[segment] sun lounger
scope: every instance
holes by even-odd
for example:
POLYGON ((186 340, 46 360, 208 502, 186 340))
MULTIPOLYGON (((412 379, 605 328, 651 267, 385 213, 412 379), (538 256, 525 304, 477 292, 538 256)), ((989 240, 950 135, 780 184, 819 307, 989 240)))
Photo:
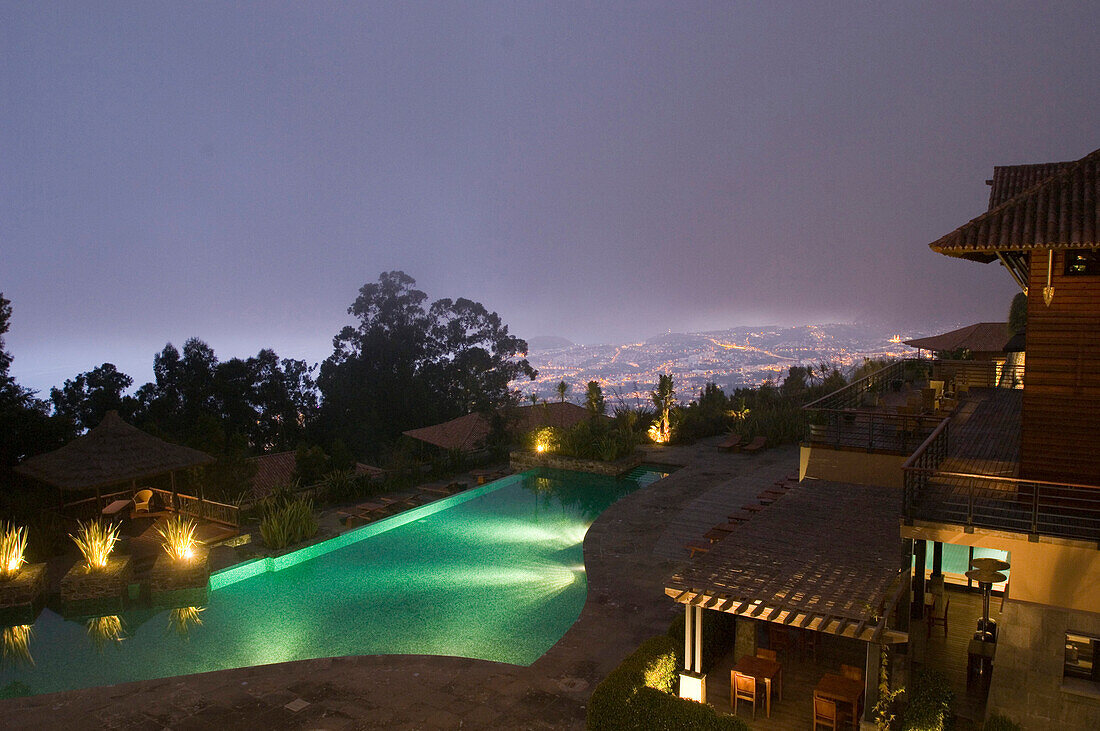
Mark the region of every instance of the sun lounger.
POLYGON ((739 447, 744 439, 741 434, 732 433, 717 445, 719 449, 731 451, 739 447))
POLYGON ((757 452, 765 448, 766 438, 762 436, 757 436, 747 445, 743 447, 741 451, 753 453, 757 452))
POLYGON ((685 548, 690 551, 690 558, 694 558, 696 553, 705 553, 709 551, 711 547, 711 544, 700 541, 693 541, 685 544, 685 548))

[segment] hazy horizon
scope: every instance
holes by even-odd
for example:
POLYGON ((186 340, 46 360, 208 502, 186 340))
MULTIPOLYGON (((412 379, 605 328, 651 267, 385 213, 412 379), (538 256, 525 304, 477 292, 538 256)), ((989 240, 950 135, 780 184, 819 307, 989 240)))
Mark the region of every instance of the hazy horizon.
POLYGON ((559 335, 581 343, 630 342, 666 331, 716 331, 736 324, 882 321, 912 328, 1004 319, 1015 286, 1002 268, 935 255, 926 245, 986 210, 993 166, 1078 159, 1097 147, 1099 49, 1090 40, 1100 16, 1096 3, 947 5, 833 7, 790 4, 675 3, 366 5, 342 2, 187 5, 139 3, 87 6, 45 1, 0 4, 0 85, 5 103, 0 109, 0 289, 15 307, 7 344, 18 380, 41 391, 107 361, 144 383, 163 344, 199 336, 224 360, 271 347, 281 356, 316 361, 326 357, 359 287, 391 269, 404 269, 431 298, 468 297, 497 312, 518 336, 559 335))

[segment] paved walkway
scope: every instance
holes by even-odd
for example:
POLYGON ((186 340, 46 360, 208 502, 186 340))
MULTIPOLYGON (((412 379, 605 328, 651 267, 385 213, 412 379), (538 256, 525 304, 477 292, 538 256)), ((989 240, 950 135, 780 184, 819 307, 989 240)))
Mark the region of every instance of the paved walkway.
POLYGON ((797 470, 797 447, 790 446, 754 455, 728 454, 715 449, 716 438, 690 447, 652 448, 650 460, 687 465, 666 479, 622 499, 597 518, 583 544, 590 593, 578 621, 552 649, 528 668, 463 658, 424 656, 371 656, 331 658, 229 670, 2 701, 0 705, 4 728, 211 729, 451 729, 456 728, 583 729, 586 701, 594 685, 645 638, 663 632, 680 609, 663 595, 663 582, 681 563, 676 548, 723 517, 731 500, 738 508, 764 486, 797 470), (689 514, 697 508, 706 512, 699 520, 689 514))

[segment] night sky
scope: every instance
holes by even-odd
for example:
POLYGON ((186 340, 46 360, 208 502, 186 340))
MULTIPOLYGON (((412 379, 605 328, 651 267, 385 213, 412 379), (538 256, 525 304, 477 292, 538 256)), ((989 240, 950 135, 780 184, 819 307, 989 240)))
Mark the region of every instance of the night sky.
POLYGON ((743 324, 872 321, 917 329, 1005 318, 1014 285, 1000 267, 947 259, 926 245, 985 210, 993 165, 1077 159, 1100 146, 1100 3, 1021 3, 801 3, 319 3, 58 3, 6 0, 0 6, 0 289, 15 307, 7 344, 19 382, 42 391, 108 360, 141 382, 151 379, 152 356, 166 344, 200 336, 224 359, 272 347, 283 357, 323 360, 360 286, 389 269, 404 269, 431 298, 467 296, 498 312, 520 337, 560 335, 581 343, 640 339, 665 331, 717 329, 743 324))

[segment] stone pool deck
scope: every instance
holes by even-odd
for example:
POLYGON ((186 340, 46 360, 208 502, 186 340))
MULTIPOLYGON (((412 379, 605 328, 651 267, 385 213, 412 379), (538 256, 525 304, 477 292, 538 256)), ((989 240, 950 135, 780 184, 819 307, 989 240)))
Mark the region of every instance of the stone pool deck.
POLYGON ((646 637, 665 632, 670 621, 682 611, 663 594, 664 581, 687 556, 682 543, 698 537, 699 525, 716 523, 705 512, 724 513, 751 501, 765 486, 797 470, 797 447, 792 445, 751 455, 720 452, 715 437, 689 447, 653 447, 646 460, 684 465, 670 477, 620 500, 596 519, 583 544, 590 593, 578 621, 554 647, 529 667, 450 657, 386 655, 319 659, 229 670, 0 701, 4 728, 207 729, 453 729, 458 728, 583 729, 586 703, 594 685, 646 637))

